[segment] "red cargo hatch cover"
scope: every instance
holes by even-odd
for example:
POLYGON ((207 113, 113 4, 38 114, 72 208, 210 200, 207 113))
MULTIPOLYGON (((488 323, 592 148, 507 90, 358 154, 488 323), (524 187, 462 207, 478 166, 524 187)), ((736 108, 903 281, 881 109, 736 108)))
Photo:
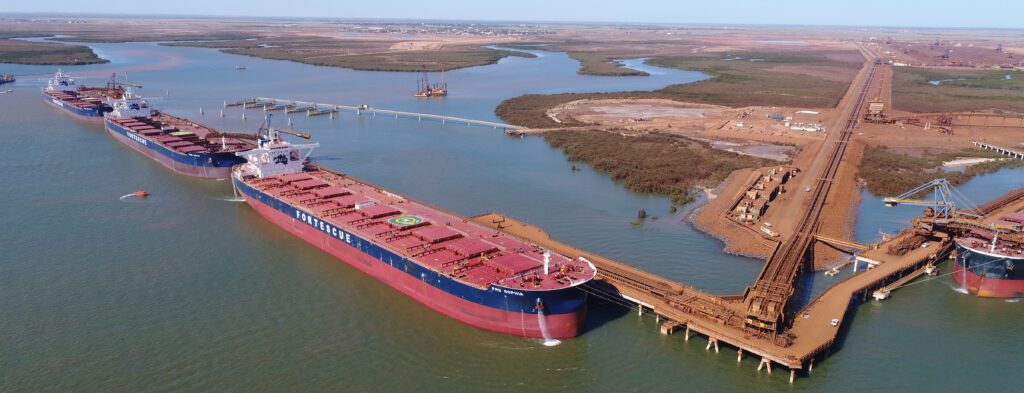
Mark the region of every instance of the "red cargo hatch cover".
POLYGON ((398 214, 400 213, 400 210, 390 206, 386 205, 381 205, 377 205, 371 206, 359 209, 360 212, 365 216, 373 218, 378 218, 398 214))
POLYGON ((446 245, 447 248, 467 257, 475 257, 487 252, 496 250, 496 247, 480 239, 467 238, 463 238, 454 241, 446 245))
POLYGON ((507 254, 491 259, 491 262, 507 269, 513 273, 511 274, 518 274, 535 269, 539 268, 543 266, 542 262, 527 257, 527 256, 520 254, 507 254))
POLYGON ((304 173, 294 173, 280 176, 279 179, 285 182, 292 182, 311 179, 313 178, 309 175, 304 173))
POLYGON ((314 188, 327 186, 329 184, 319 179, 309 179, 303 180, 293 182, 292 185, 304 190, 308 190, 314 188))
POLYGON ((351 194, 351 191, 339 186, 330 186, 324 188, 318 189, 313 191, 313 194, 321 198, 328 198, 340 196, 347 195, 351 194))
POLYGON ((454 239, 462 236, 461 234, 449 228, 433 226, 430 226, 425 228, 413 230, 413 234, 421 238, 426 242, 433 243, 454 239))
POLYGON ((331 198, 334 201, 345 207, 349 208, 362 203, 370 202, 373 200, 368 197, 361 195, 347 195, 343 196, 331 198))

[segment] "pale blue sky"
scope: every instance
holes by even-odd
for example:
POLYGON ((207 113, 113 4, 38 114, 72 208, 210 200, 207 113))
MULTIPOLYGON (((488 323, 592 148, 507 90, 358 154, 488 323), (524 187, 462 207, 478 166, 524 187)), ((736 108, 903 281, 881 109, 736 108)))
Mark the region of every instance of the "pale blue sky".
POLYGON ((489 20, 542 21, 597 21, 665 23, 852 25, 863 26, 1019 28, 1024 28, 1024 0, 975 0, 971 1, 931 0, 861 0, 857 1, 813 0, 609 0, 515 0, 499 1, 487 0, 471 1, 449 0, 275 0, 174 0, 131 2, 64 0, 27 1, 23 0, 5 0, 0 12, 113 13, 231 16, 366 18, 489 20))

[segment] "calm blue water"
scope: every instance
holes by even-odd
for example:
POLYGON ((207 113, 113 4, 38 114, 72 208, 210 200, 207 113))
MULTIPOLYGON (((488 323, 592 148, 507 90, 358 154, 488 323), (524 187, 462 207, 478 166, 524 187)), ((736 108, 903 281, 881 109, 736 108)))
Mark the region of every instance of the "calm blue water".
MULTIPOLYGON (((548 349, 537 342, 480 331, 440 316, 298 240, 260 218, 246 205, 225 201, 232 196, 229 184, 178 177, 112 140, 99 125, 73 120, 41 102, 37 91, 54 67, 0 65, 0 71, 20 75, 13 94, 0 95, 4 187, 0 189, 3 257, 0 266, 0 391, 512 391, 750 391, 786 389, 797 391, 858 391, 896 388, 903 391, 1005 391, 1021 384, 1020 305, 961 296, 940 279, 900 290, 891 301, 861 305, 842 349, 793 387, 780 375, 758 374, 753 359, 737 364, 733 355, 704 352, 704 340, 659 336, 654 320, 610 303, 594 303, 585 335, 548 349), (118 199, 140 188, 154 195, 144 203, 118 199)), ((762 262, 720 254, 720 243, 692 230, 679 215, 669 215, 667 198, 632 194, 594 171, 572 172, 563 155, 537 138, 509 138, 497 130, 345 113, 339 119, 292 117, 296 128, 309 131, 322 146, 313 156, 322 163, 418 199, 468 215, 496 210, 544 227, 556 238, 714 292, 737 293, 754 280, 762 262), (661 218, 636 229, 628 225, 640 207, 661 218)), ((650 77, 600 77, 576 75, 577 63, 562 53, 538 51, 538 59, 508 58, 495 65, 446 72, 452 95, 439 101, 412 98, 418 74, 360 72, 221 54, 214 50, 135 43, 92 45, 110 64, 66 68, 67 72, 88 77, 87 84, 102 84, 111 72, 126 73, 158 107, 229 130, 252 131, 259 124, 256 110, 244 122, 237 107, 218 117, 222 101, 260 95, 425 112, 494 120, 493 108, 503 99, 525 93, 644 90, 703 79, 704 74, 655 68, 650 77)), ((893 219, 866 197, 857 239, 893 219)), ((1001 172, 967 184, 989 181, 1004 190, 1021 179, 1020 172, 1001 172)), ((995 196, 1003 191, 977 186, 995 196)))

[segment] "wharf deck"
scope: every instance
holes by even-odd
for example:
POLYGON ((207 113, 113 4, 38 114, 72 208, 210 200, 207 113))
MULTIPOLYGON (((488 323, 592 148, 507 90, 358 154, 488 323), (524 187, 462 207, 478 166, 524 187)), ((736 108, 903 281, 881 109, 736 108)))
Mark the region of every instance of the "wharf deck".
POLYGON ((902 241, 909 232, 872 246, 865 256, 881 263, 870 269, 866 269, 830 288, 801 311, 790 329, 779 335, 768 334, 745 326, 746 306, 743 301, 745 294, 727 295, 714 295, 686 285, 565 244, 553 239, 542 229, 496 213, 491 213, 471 218, 474 222, 523 239, 563 255, 575 258, 582 257, 592 261, 598 269, 596 289, 603 285, 625 299, 652 310, 660 318, 664 318, 669 329, 685 326, 688 338, 691 331, 707 336, 712 342, 720 342, 737 348, 739 352, 759 356, 761 360, 786 366, 792 370, 807 369, 812 359, 826 351, 835 341, 839 333, 839 327, 851 303, 860 294, 881 286, 943 255, 950 247, 949 242, 933 242, 926 247, 913 250, 902 256, 892 256, 884 252, 888 243, 902 241), (839 319, 837 326, 831 326, 832 319, 839 319))
MULTIPOLYGON (((583 257, 593 262, 598 269, 597 282, 593 288, 617 295, 652 311, 666 322, 660 327, 665 334, 685 326, 687 340, 692 331, 706 336, 717 350, 719 342, 737 348, 741 359, 744 353, 759 356, 762 363, 783 365, 792 371, 812 369, 814 360, 827 352, 837 339, 848 311, 855 302, 867 300, 872 290, 879 289, 890 291, 911 281, 925 271, 925 267, 945 259, 953 249, 950 237, 940 232, 934 239, 901 255, 889 254, 889 245, 900 244, 917 235, 912 228, 878 243, 862 246, 863 250, 858 256, 861 260, 872 261, 870 266, 835 284, 793 315, 791 324, 780 334, 771 334, 746 326, 744 321, 747 310, 744 299, 748 293, 733 295, 715 295, 554 240, 540 228, 496 213, 491 213, 471 218, 478 224, 521 238, 539 246, 573 258, 583 257)), ((984 222, 989 223, 1005 213, 1024 209, 1024 189, 1018 189, 983 205, 978 209, 990 217, 984 222)))

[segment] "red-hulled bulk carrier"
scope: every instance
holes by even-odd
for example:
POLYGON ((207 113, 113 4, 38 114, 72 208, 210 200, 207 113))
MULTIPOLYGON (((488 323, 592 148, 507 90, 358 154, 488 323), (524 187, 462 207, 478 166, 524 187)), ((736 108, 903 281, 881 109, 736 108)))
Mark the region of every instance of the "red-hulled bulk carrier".
POLYGON ((1024 214, 1017 212, 1004 215, 994 222, 991 229, 976 228, 955 239, 956 251, 954 279, 959 285, 970 293, 978 296, 1000 298, 1024 298, 1024 235, 1020 232, 1024 224, 1024 214))
POLYGON ((272 128, 262 129, 258 148, 239 154, 249 161, 236 167, 232 175, 233 185, 251 207, 273 223, 440 313, 475 327, 512 335, 549 339, 574 337, 579 334, 585 314, 586 292, 578 288, 594 278, 597 270, 589 261, 556 255, 520 239, 501 234, 456 215, 395 194, 349 176, 307 163, 306 157, 315 145, 293 145, 280 139, 272 128))
POLYGON ((79 118, 89 120, 101 120, 104 114, 114 109, 103 101, 111 99, 119 99, 123 94, 123 88, 97 88, 78 86, 76 81, 66 73, 58 70, 42 91, 43 96, 47 102, 64 111, 79 118))

